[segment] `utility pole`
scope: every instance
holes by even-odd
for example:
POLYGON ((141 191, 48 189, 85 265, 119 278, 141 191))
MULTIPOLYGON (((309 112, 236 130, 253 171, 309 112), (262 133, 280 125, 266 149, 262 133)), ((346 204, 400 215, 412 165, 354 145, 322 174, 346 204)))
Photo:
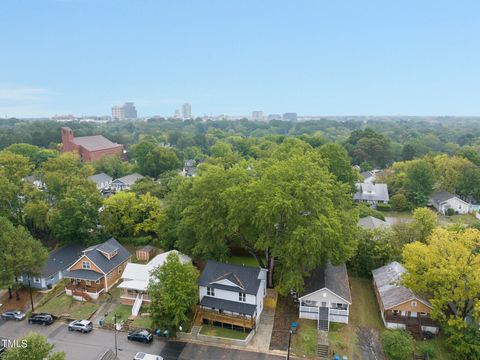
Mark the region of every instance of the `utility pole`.
POLYGON ((287 355, 287 360, 291 359, 290 358, 290 352, 291 342, 292 330, 289 330, 288 346, 287 355))
POLYGON ((34 311, 34 305, 32 292, 31 283, 31 279, 30 275, 28 275, 29 291, 31 303, 32 314, 34 311))

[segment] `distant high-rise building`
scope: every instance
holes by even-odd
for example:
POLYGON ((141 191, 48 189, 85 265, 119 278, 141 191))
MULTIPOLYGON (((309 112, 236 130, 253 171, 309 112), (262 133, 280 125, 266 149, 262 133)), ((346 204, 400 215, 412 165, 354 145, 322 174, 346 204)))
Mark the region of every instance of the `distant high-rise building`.
POLYGON ((174 118, 176 119, 180 119, 181 117, 180 110, 178 109, 176 109, 174 113, 174 118))
POLYGON ((283 116, 283 120, 293 121, 297 121, 298 119, 297 113, 293 112, 289 113, 284 113, 283 116))
POLYGON ((184 103, 182 106, 182 115, 183 119, 191 119, 192 117, 191 108, 191 104, 189 103, 184 103))
POLYGON ((282 118, 283 117, 279 114, 269 114, 267 118, 269 120, 281 120, 282 118))
POLYGON ((262 120, 264 120, 264 115, 263 111, 252 111, 252 120, 264 121, 262 120))
POLYGON ((112 109, 112 118, 120 120, 131 119, 136 119, 137 117, 137 111, 135 107, 133 102, 125 102, 123 106, 113 106, 112 109))

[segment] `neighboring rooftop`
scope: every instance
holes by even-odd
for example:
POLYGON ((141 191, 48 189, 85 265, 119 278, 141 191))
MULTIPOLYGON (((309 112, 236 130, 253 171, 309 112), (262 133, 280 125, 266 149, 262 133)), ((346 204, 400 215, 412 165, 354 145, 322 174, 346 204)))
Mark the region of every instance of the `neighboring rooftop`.
POLYGON ((102 173, 95 174, 87 178, 101 186, 102 183, 106 183, 111 182, 113 178, 111 177, 107 174, 102 172, 102 173))
POLYGON ((372 216, 368 216, 363 218, 359 219, 358 224, 358 226, 362 228, 367 230, 379 228, 386 228, 390 226, 387 222, 380 219, 378 219, 372 216))
POLYGON ((76 261, 82 254, 83 247, 76 245, 67 245, 52 251, 49 254, 49 256, 45 264, 39 273, 44 277, 48 277, 66 269, 76 261))
POLYGON ((412 299, 417 299, 425 303, 426 305, 431 306, 429 302, 416 295, 413 291, 401 285, 401 281, 403 274, 407 272, 404 267, 396 261, 372 271, 374 283, 378 290, 379 295, 383 305, 384 309, 389 309, 412 299))
POLYGON ((358 192, 354 194, 354 200, 371 201, 382 201, 389 202, 389 197, 387 184, 358 183, 357 183, 356 185, 358 190, 358 192))
POLYGON ((201 286, 209 287, 233 291, 240 289, 244 292, 248 294, 256 295, 258 291, 261 282, 260 275, 261 268, 222 263, 214 261, 208 261, 197 283, 201 286), (228 285, 230 283, 233 285, 228 285))
POLYGON ((122 183, 126 185, 132 185, 137 181, 145 177, 140 174, 136 173, 133 173, 120 178, 114 180, 113 182, 118 183, 122 183))
POLYGON ((352 303, 347 270, 345 264, 333 266, 329 261, 325 267, 318 267, 310 272, 310 276, 305 279, 304 291, 302 292, 301 297, 319 290, 326 288, 350 303, 352 303))
POLYGON ((76 137, 71 141, 75 144, 81 146, 90 151, 96 151, 106 149, 115 148, 121 145, 113 142, 101 135, 94 135, 92 136, 76 137))
POLYGON ((457 197, 457 196, 449 192, 445 191, 441 190, 443 191, 437 191, 431 194, 431 201, 437 204, 440 204, 453 198, 457 197))

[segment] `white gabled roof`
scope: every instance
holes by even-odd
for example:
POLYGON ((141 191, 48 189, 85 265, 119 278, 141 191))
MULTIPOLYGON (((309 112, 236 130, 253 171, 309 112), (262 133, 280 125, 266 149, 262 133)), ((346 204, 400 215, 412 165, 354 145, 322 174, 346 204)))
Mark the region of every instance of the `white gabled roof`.
POLYGON ((182 264, 189 262, 191 262, 191 258, 184 254, 180 253, 176 250, 172 250, 158 255, 154 257, 151 261, 145 264, 128 263, 121 277, 124 281, 117 287, 122 288, 129 288, 137 290, 146 290, 148 286, 149 281, 151 272, 158 267, 163 265, 167 259, 168 255, 171 253, 177 254, 182 264), (132 285, 131 288, 128 284, 132 285))

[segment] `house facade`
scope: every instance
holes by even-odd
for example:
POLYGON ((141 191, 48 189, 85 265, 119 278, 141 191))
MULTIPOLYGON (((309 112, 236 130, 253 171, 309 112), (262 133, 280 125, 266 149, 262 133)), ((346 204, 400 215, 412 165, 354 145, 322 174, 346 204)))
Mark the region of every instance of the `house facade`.
POLYGON ((143 303, 150 303, 151 300, 148 295, 147 291, 152 271, 163 265, 171 253, 177 254, 181 263, 191 262, 191 258, 175 250, 173 250, 158 255, 146 264, 130 263, 127 264, 121 276, 122 282, 118 286, 118 288, 123 289, 120 298, 122 304, 132 306, 132 315, 137 316, 143 303))
POLYGON ((236 329, 255 329, 257 321, 263 310, 263 303, 266 292, 266 269, 222 263, 212 261, 208 261, 198 281, 199 287, 199 297, 200 303, 197 317, 200 322, 229 327, 236 329))
POLYGON ((439 212, 443 214, 447 214, 448 209, 453 209, 456 214, 468 214, 471 210, 471 206, 468 202, 464 201, 457 196, 446 191, 436 191, 431 195, 430 200, 431 205, 439 212))
POLYGON ((369 183, 363 182, 365 183, 357 183, 356 186, 358 191, 354 194, 353 199, 356 201, 363 202, 367 203, 371 205, 375 205, 379 203, 383 203, 385 204, 389 202, 389 197, 387 184, 377 184, 369 183))
POLYGON ((63 148, 63 152, 76 152, 81 157, 82 161, 87 162, 98 160, 105 156, 114 156, 123 157, 124 149, 123 145, 112 142, 103 136, 101 135, 78 137, 74 136, 72 129, 65 127, 61 127, 61 136, 63 148))
POLYGON ((63 279, 66 271, 78 258, 82 253, 83 248, 77 245, 66 245, 49 253, 49 257, 44 265, 37 274, 32 275, 28 274, 24 274, 18 277, 17 278, 17 282, 25 286, 30 286, 33 288, 40 290, 48 290, 54 287, 59 281, 63 279))
POLYGON ((113 178, 108 175, 104 173, 99 173, 88 177, 89 180, 94 182, 96 185, 98 190, 101 191, 110 189, 112 182, 113 178))
POLYGON ((393 262, 389 264, 372 271, 373 277, 373 285, 385 327, 393 329, 403 329, 409 331, 415 336, 420 337, 422 332, 427 331, 437 334, 439 330, 439 326, 431 317, 432 305, 426 300, 419 296, 409 289, 401 285, 401 279, 406 270, 399 262, 393 262))
POLYGON ((330 322, 348 323, 349 319, 349 310, 352 303, 349 280, 347 270, 345 264, 334 266, 330 262, 324 267, 315 269, 311 272, 309 277, 305 279, 305 288, 298 298, 299 304, 299 318, 317 320, 319 329, 328 331, 330 322))
POLYGON ((112 238, 103 243, 92 246, 84 250, 81 255, 66 271, 64 277, 70 279, 65 289, 67 294, 78 300, 84 300, 97 299, 102 292, 106 292, 119 281, 126 266, 131 261, 131 255, 116 239, 112 238))
POLYGON ((123 177, 113 180, 111 184, 113 188, 117 191, 121 191, 128 190, 139 180, 145 177, 140 174, 136 173, 132 173, 134 174, 127 175, 123 177))

